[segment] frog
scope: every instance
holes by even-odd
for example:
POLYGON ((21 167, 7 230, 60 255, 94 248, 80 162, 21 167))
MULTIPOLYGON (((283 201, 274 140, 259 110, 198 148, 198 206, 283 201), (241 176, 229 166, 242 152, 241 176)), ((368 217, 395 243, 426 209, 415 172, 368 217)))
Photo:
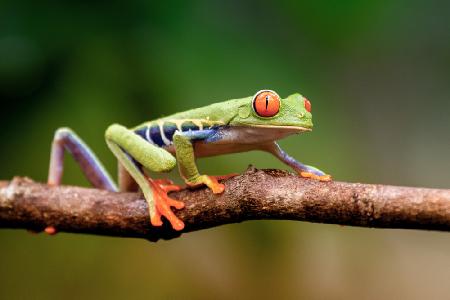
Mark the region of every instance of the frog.
MULTIPOLYGON (((149 172, 161 173, 170 171, 178 165, 179 174, 189 188, 204 185, 214 194, 224 193, 225 187, 221 180, 237 175, 223 176, 213 176, 200 173, 196 164, 197 158, 257 150, 269 153, 291 168, 301 177, 321 181, 330 181, 332 177, 317 168, 300 162, 282 150, 277 141, 290 135, 312 131, 313 126, 310 100, 297 92, 283 99, 274 90, 262 89, 251 96, 224 101, 170 115, 129 128, 116 123, 109 126, 105 132, 106 144, 118 161, 118 185, 114 182, 104 166, 96 155, 74 131, 67 127, 62 127, 56 130, 51 147, 50 162, 47 184, 51 186, 58 186, 62 182, 65 152, 70 153, 81 169, 88 181, 96 188, 115 192, 136 191, 140 190, 147 203, 151 226, 162 226, 164 218, 174 231, 182 231, 185 226, 184 222, 176 216, 172 209, 180 210, 184 208, 184 202, 169 197, 169 192, 178 191, 183 188, 167 179, 151 179, 149 172)), ((52 235, 58 231, 52 226, 49 226, 44 230, 52 235)))

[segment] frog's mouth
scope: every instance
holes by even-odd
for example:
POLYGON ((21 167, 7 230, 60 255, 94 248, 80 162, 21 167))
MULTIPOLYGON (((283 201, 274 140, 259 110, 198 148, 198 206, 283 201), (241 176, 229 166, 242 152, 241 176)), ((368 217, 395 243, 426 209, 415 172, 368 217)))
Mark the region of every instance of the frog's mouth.
POLYGON ((303 132, 312 131, 312 128, 303 127, 299 126, 295 126, 277 125, 252 125, 251 127, 265 128, 270 129, 277 129, 282 131, 287 130, 285 131, 299 132, 303 132))

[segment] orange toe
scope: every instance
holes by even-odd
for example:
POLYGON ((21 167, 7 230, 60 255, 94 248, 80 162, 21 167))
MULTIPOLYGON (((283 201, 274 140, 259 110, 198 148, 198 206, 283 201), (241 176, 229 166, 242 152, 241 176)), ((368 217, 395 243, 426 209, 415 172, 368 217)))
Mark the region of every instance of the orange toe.
POLYGON ((331 175, 324 175, 320 176, 319 180, 322 181, 326 181, 324 182, 328 181, 331 181, 332 179, 331 175))
POLYGON ((168 218, 168 219, 171 224, 173 229, 177 231, 179 231, 183 230, 185 226, 184 222, 179 219, 175 215, 174 218, 168 218))
POLYGON ((185 204, 183 202, 170 198, 168 199, 167 200, 168 205, 177 209, 181 209, 185 207, 185 204))
POLYGON ((225 185, 220 183, 218 183, 212 187, 212 191, 214 194, 218 194, 223 193, 225 189, 225 185))
POLYGON ((184 223, 175 215, 171 209, 171 207, 175 207, 176 209, 180 209, 184 208, 184 203, 180 201, 171 198, 166 194, 171 191, 176 191, 181 189, 179 186, 173 185, 173 182, 166 180, 153 180, 148 178, 149 183, 151 184, 154 198, 156 211, 152 217, 151 215, 151 222, 153 226, 161 226, 163 223, 161 217, 164 216, 171 224, 173 229, 178 231, 184 229, 184 223))
POLYGON ((214 194, 218 194, 223 192, 225 189, 225 185, 221 183, 218 182, 219 178, 219 176, 207 176, 209 181, 207 185, 209 186, 214 194))
POLYGON ((161 186, 161 189, 167 192, 178 191, 182 190, 181 189, 181 187, 177 185, 163 185, 165 186, 161 186))
POLYGON ((202 185, 206 185, 211 189, 214 194, 218 194, 223 193, 225 189, 225 185, 221 183, 219 183, 219 180, 225 180, 236 176, 240 174, 237 173, 231 173, 233 174, 222 175, 218 176, 204 175, 199 176, 202 177, 195 183, 191 183, 187 182, 188 187, 197 187, 202 185))
POLYGON ((57 233, 57 229, 53 226, 47 226, 44 230, 44 232, 50 235, 55 235, 57 233))
POLYGON ((165 192, 178 191, 182 189, 182 187, 178 185, 175 185, 172 180, 166 179, 154 179, 156 180, 148 179, 152 181, 150 182, 156 185, 161 189, 165 191, 165 192))
POLYGON ((152 225, 155 226, 162 226, 163 223, 161 219, 161 215, 157 210, 152 217, 151 215, 151 220, 150 220, 152 225))
POLYGON ((310 172, 301 172, 300 175, 301 177, 315 179, 313 180, 326 181, 331 181, 331 176, 329 175, 320 175, 320 176, 310 172))

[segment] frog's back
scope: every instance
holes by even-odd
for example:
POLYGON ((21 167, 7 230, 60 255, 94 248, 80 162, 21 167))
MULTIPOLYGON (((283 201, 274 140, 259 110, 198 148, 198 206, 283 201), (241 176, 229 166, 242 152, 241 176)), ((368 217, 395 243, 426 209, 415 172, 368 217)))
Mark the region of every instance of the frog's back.
POLYGON ((162 120, 179 119, 207 119, 216 121, 220 121, 224 123, 228 123, 237 113, 238 107, 251 100, 251 97, 246 97, 248 98, 234 99, 222 102, 211 104, 203 107, 192 109, 183 112, 177 113, 160 119, 162 120))

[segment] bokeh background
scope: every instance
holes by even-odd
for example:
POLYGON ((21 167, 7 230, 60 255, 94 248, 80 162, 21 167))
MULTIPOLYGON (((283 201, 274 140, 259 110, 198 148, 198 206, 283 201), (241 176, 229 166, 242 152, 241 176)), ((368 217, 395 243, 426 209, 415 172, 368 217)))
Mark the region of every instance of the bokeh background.
MULTIPOLYGON (((285 96, 298 91, 312 100, 315 127, 313 133, 288 138, 280 143, 292 155, 331 173, 336 180, 443 188, 450 188, 450 120, 450 6, 448 1, 343 1, 30 1, 4 0, 0 2, 0 176, 1 180, 24 174, 42 182, 46 179, 50 144, 55 128, 69 125, 93 148, 114 175, 116 164, 103 139, 104 129, 114 121, 129 126, 168 114, 232 98, 248 96, 263 88, 270 88, 285 96)), ((378 299, 448 299, 450 292, 450 234, 437 232, 369 229, 284 221, 253 221, 187 234, 179 239, 152 244, 142 240, 66 234, 54 236, 31 235, 22 230, 0 230, 0 299, 125 299, 185 298, 378 299)), ((286 168, 265 153, 244 153, 200 160, 199 167, 205 173, 218 174, 244 171, 249 163, 261 168, 286 168)), ((88 185, 76 165, 68 157, 64 181, 69 184, 88 185)))

